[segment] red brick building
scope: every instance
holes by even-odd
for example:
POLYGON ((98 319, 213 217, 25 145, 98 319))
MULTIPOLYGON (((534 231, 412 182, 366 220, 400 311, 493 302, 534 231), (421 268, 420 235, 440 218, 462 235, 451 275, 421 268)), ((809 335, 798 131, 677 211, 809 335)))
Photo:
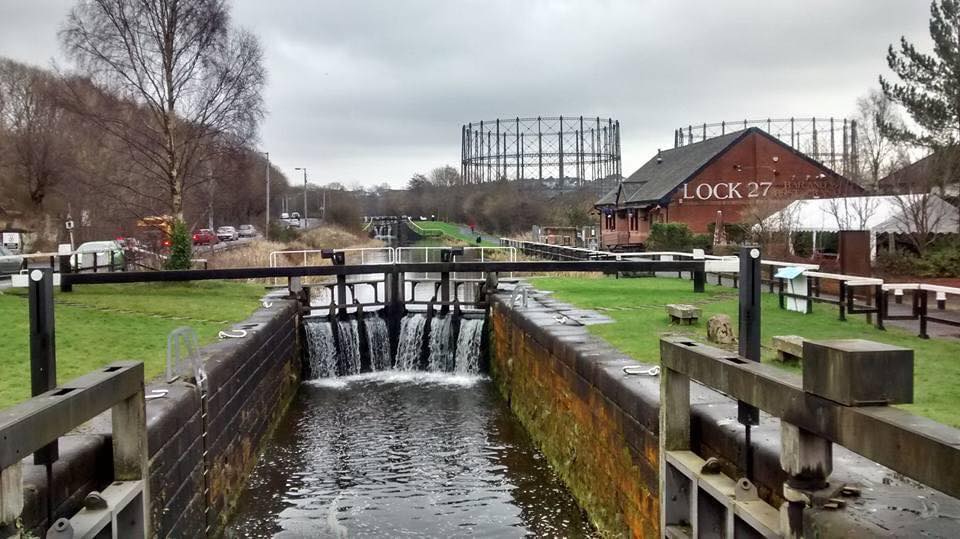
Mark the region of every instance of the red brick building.
POLYGON ((604 248, 644 248, 652 223, 685 223, 694 233, 706 233, 710 224, 716 222, 719 210, 723 223, 756 222, 798 199, 852 195, 864 192, 860 187, 758 128, 751 128, 660 152, 595 204, 601 215, 601 243, 604 248))

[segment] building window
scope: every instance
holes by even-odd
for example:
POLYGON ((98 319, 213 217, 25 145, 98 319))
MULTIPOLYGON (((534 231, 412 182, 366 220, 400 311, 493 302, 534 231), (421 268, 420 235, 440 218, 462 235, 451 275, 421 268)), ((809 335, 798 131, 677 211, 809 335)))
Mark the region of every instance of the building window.
POLYGON ((608 230, 615 230, 616 227, 615 222, 615 215, 611 212, 609 213, 605 213, 605 228, 608 230))
POLYGON ((639 212, 635 210, 630 212, 629 221, 629 227, 631 231, 639 231, 639 212))

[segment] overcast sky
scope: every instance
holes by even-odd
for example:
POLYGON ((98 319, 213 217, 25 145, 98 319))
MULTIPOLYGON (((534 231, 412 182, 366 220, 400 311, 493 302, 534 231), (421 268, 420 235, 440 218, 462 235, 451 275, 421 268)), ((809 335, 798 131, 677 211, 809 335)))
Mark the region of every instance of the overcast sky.
MULTIPOLYGON (((771 0, 479 1, 378 1, 239 0, 233 3, 234 22, 261 36, 269 78, 265 99, 269 113, 261 129, 261 146, 291 179, 301 177, 292 168, 307 166, 311 182, 373 185, 385 182, 401 187, 411 175, 446 163, 459 168, 461 124, 504 117, 572 115, 611 117, 621 122, 623 169, 628 175, 661 148, 673 145, 673 129, 680 125, 748 118, 851 115, 857 98, 876 85, 878 74, 886 73, 885 50, 902 35, 928 49, 928 0, 771 0)), ((72 0, 0 0, 0 55, 39 65, 64 64, 56 35, 72 0)))

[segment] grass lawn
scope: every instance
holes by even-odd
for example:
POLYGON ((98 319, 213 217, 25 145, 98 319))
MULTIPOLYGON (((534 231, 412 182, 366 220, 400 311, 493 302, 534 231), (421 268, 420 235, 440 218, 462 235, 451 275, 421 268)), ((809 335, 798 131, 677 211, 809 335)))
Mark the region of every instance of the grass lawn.
MULTIPOLYGON (((427 230, 438 230, 444 236, 457 240, 465 242, 471 246, 478 246, 476 242, 476 236, 469 233, 463 233, 457 224, 440 221, 415 221, 416 225, 427 230)), ((489 247, 499 245, 498 243, 483 241, 479 246, 489 247)))
MULTIPOLYGON (((582 307, 597 310, 614 319, 615 323, 590 326, 589 330, 638 360, 653 363, 659 363, 659 335, 663 333, 687 333, 706 343, 706 319, 715 314, 728 314, 736 325, 738 307, 737 290, 707 285, 705 294, 693 294, 691 281, 665 278, 551 278, 531 278, 537 289, 553 291, 557 299, 582 307), (663 307, 666 303, 683 303, 698 304, 703 310, 703 318, 693 326, 671 325, 663 307)), ((762 327, 763 361, 799 373, 799 367, 787 366, 772 360, 776 353, 769 347, 771 336, 796 334, 810 339, 862 338, 915 349, 915 404, 901 406, 912 412, 955 427, 960 425, 960 341, 939 339, 921 340, 909 332, 896 328, 881 331, 866 323, 863 315, 849 316, 846 322, 838 321, 836 307, 823 304, 814 304, 814 313, 807 315, 779 309, 777 295, 762 294, 762 327)))
MULTIPOLYGON (((63 294, 58 292, 55 297, 55 321, 58 382, 64 382, 116 360, 143 360, 148 380, 163 372, 165 367, 167 334, 179 326, 190 326, 196 331, 201 345, 213 342, 217 337, 217 332, 229 324, 245 319, 259 306, 259 298, 264 295, 263 285, 229 282, 206 281, 194 283, 150 283, 111 285, 77 285, 73 293, 63 294)), ((25 289, 5 290, 0 296, 0 409, 30 397, 30 376, 28 303, 25 289)))

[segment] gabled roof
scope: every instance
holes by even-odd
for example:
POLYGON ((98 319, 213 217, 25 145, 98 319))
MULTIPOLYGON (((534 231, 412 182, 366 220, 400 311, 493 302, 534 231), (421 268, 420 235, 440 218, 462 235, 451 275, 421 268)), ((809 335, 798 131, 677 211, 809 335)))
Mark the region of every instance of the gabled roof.
POLYGON ((605 194, 594 206, 602 206, 624 204, 650 204, 661 203, 676 189, 693 178, 730 148, 748 136, 755 133, 781 146, 787 151, 823 170, 833 176, 838 176, 835 172, 757 127, 745 129, 684 146, 663 151, 651 159, 624 181, 621 185, 605 194))
POLYGON ((760 130, 756 128, 749 128, 680 147, 662 151, 630 176, 616 189, 611 190, 598 201, 596 205, 611 205, 619 203, 638 203, 659 201, 684 182, 691 178, 723 152, 751 132, 760 130), (618 202, 617 196, 621 187, 623 191, 618 202), (662 160, 659 164, 658 157, 662 160))
POLYGON ((925 190, 930 186, 931 175, 934 163, 934 158, 935 154, 930 154, 920 159, 906 165, 892 172, 886 176, 878 180, 878 186, 881 191, 891 193, 906 192, 910 192, 919 187, 925 190))

